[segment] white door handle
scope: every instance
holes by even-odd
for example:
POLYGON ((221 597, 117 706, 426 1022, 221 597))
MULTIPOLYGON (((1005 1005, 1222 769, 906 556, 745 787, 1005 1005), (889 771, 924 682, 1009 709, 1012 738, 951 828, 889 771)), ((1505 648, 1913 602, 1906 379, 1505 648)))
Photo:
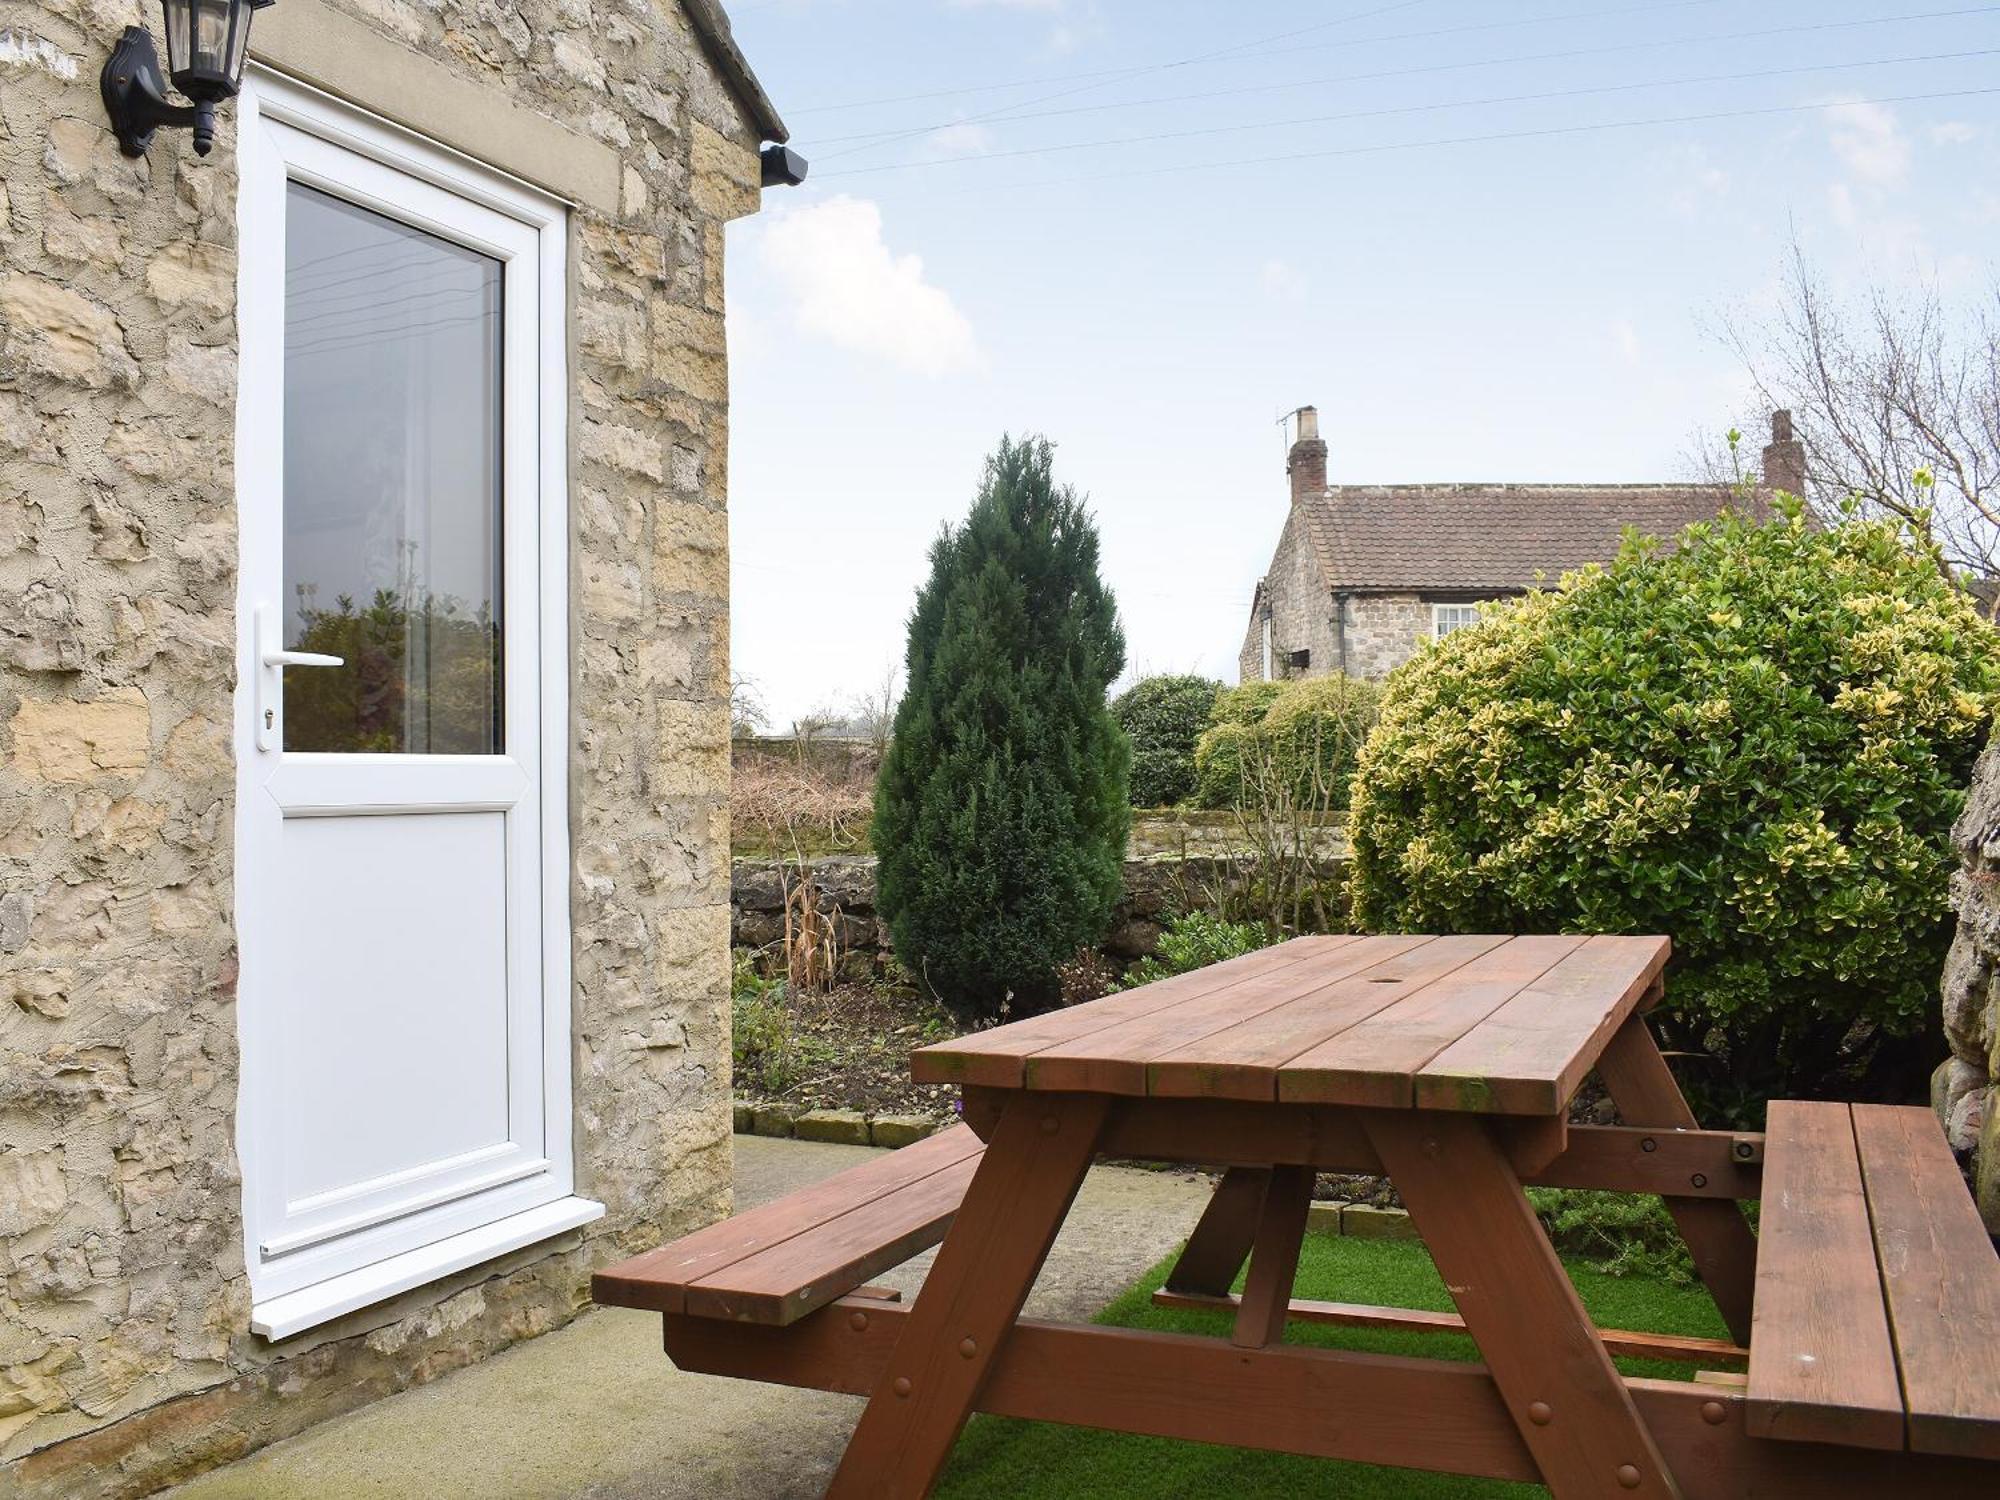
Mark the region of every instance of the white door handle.
POLYGON ((261 655, 261 663, 267 667, 339 667, 345 664, 343 658, 331 655, 278 649, 265 649, 261 655))
POLYGON ((254 610, 258 666, 253 703, 256 747, 263 752, 279 749, 278 715, 282 682, 281 669, 288 666, 322 668, 344 666, 344 658, 331 655, 283 649, 276 627, 275 611, 269 604, 259 603, 254 610))

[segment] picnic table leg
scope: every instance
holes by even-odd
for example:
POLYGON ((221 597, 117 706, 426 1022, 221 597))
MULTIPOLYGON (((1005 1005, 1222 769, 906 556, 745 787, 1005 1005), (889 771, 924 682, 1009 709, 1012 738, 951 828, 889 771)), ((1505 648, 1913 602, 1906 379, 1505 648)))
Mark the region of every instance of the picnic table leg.
POLYGON ((1231 1340, 1239 1347, 1260 1348, 1281 1341, 1288 1312, 1316 1174, 1310 1166, 1284 1165, 1272 1170, 1255 1227, 1255 1238, 1249 1274, 1231 1340))
MULTIPOLYGON (((1749 1346, 1756 1265, 1756 1239, 1737 1204, 1724 1199, 1663 1197, 1698 1272, 1737 1344, 1749 1346)), ((1613 1034, 1597 1064, 1599 1075, 1627 1126, 1694 1129, 1698 1124, 1642 1016, 1635 1013, 1613 1034)))
POLYGON ((1269 1168, 1232 1167, 1226 1171, 1164 1284, 1170 1292, 1226 1296, 1252 1247, 1271 1172, 1269 1168))
POLYGON ((1628 1494, 1649 1500, 1680 1496, 1677 1486, 1528 1202, 1514 1169, 1482 1117, 1438 1111, 1364 1111, 1367 1132, 1442 1275, 1545 1482, 1558 1500, 1628 1494))
POLYGON ((827 1491, 829 1500, 918 1500, 929 1493, 1024 1302, 1090 1164, 1109 1101, 1100 1095, 1017 1093, 1007 1100, 986 1151, 827 1491))

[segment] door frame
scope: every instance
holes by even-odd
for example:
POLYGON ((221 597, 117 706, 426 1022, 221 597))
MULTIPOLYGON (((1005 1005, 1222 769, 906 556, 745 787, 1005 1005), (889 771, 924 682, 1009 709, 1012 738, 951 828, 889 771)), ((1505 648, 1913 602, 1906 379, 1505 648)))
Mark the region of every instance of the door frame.
MULTIPOLYGON (((252 577, 239 565, 234 742, 238 757, 235 833, 239 1067, 235 1133, 243 1186, 243 1235, 254 1331, 274 1339, 602 1216, 603 1206, 575 1197, 572 1117, 569 742, 567 204, 505 174, 253 63, 239 99, 238 315, 284 307, 284 256, 258 253, 263 239, 249 216, 268 209, 269 173, 312 181, 310 171, 294 172, 271 121, 487 209, 528 228, 535 246, 534 518, 538 715, 535 755, 539 803, 540 1049, 543 1170, 340 1237, 341 1257, 306 1248, 267 1266, 258 1241, 270 1185, 257 1122, 272 1117, 260 1092, 278 1077, 274 1016, 259 996, 271 932, 259 919, 264 894, 241 877, 253 862, 243 809, 251 798, 269 796, 270 771, 254 749, 257 673, 252 577)), ((283 336, 248 336, 241 327, 235 447, 240 561, 273 544, 281 512, 249 488, 283 469, 283 336)))

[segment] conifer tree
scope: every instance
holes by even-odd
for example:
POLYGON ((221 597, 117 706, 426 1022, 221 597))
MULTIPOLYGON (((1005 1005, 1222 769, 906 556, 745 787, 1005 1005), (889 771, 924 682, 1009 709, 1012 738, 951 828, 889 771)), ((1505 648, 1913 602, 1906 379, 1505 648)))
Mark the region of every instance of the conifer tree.
POLYGON ((879 856, 877 900, 902 961, 959 1013, 976 1017, 1029 1013, 1054 1001, 1056 966, 1103 936, 1118 894, 1129 823, 1129 745, 1107 709, 1106 690, 1124 666, 1124 641, 1113 598, 1098 577, 1098 536, 1075 490, 1053 482, 1051 444, 1033 437, 1002 442, 987 461, 980 491, 964 523, 941 531, 909 624, 905 690, 877 787, 872 839, 879 856))

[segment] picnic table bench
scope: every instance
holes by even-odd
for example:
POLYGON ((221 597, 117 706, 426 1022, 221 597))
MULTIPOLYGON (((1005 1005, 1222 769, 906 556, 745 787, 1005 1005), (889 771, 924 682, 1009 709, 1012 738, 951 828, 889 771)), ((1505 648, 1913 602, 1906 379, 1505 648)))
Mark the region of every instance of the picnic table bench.
POLYGON ((1545 1484, 1559 1496, 1993 1495, 2000 1473, 2000 1263, 1928 1110, 1775 1101, 1764 1134, 1699 1130, 1642 1017, 1663 990, 1664 937, 1309 937, 1107 998, 918 1050, 916 1078, 962 1086, 964 1124, 598 1273, 595 1300, 662 1313, 667 1353, 680 1368, 865 1395, 869 1399, 829 1493, 840 1498, 927 1494, 970 1411, 1545 1484), (1217 1167, 1224 1173, 1157 1300, 1230 1312, 1229 1340, 1022 1319, 1021 1307, 1091 1161, 1099 1154, 1217 1167), (1660 1194, 1731 1337, 1694 1339, 1593 1326, 1523 1193, 1532 1184, 1660 1194), (1294 1300, 1290 1294, 1316 1172, 1385 1173, 1396 1185, 1455 1300, 1456 1315, 1294 1300), (1287 1319, 1470 1333, 1480 1364, 1283 1345, 1287 1319), (912 1308, 866 1281, 940 1240, 943 1246, 912 1308), (1621 1126, 1570 1124, 1567 1107, 1593 1070, 1619 1109, 1621 1126), (1687 1383, 1621 1376, 1614 1354, 1712 1365, 1687 1383), (1753 1235, 1738 1203, 1761 1198, 1760 1234, 1753 1235))

